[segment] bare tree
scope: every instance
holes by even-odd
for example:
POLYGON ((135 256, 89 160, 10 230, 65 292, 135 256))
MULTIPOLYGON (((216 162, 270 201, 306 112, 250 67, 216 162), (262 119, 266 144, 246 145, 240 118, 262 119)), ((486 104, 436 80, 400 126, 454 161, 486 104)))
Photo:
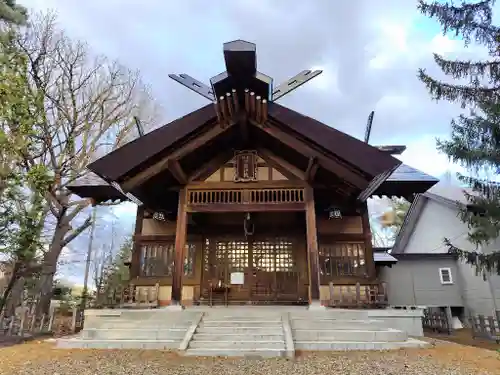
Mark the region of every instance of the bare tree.
POLYGON ((40 303, 37 312, 46 312, 49 308, 54 275, 57 269, 57 262, 63 248, 92 224, 90 216, 77 226, 75 220, 91 203, 87 200, 75 200, 67 188, 70 183, 88 173, 85 166, 108 150, 126 143, 134 132, 134 116, 138 116, 146 127, 152 124, 157 113, 155 104, 140 79, 139 73, 131 71, 118 64, 100 56, 93 56, 84 43, 70 40, 56 25, 54 16, 50 13, 30 16, 29 26, 21 31, 17 40, 19 48, 26 54, 31 95, 38 99, 43 113, 36 113, 42 135, 31 140, 38 143, 40 152, 36 155, 25 155, 25 167, 28 172, 42 165, 49 171, 52 181, 46 196, 47 210, 53 219, 54 229, 47 250, 43 255, 40 274, 36 288, 40 303))

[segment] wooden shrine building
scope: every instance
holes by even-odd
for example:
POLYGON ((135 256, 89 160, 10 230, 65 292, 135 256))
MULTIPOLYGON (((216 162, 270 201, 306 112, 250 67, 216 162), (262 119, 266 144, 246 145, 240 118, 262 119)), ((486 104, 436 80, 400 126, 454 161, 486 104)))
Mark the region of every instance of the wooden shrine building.
POLYGON ((70 187, 78 196, 92 198, 97 203, 109 200, 132 200, 138 204, 130 280, 137 286, 160 285, 159 305, 174 304, 209 303, 317 303, 328 300, 329 282, 339 285, 374 285, 378 284, 366 200, 374 195, 401 196, 411 199, 417 193, 423 193, 438 181, 403 164, 391 155, 390 148, 375 147, 276 103, 277 99, 321 72, 305 71, 274 89, 271 78, 256 70, 256 46, 243 40, 224 44, 226 71, 212 78, 210 87, 184 74, 171 77, 211 101, 208 105, 138 138, 90 164, 87 168, 104 180, 99 184, 83 184, 70 187))

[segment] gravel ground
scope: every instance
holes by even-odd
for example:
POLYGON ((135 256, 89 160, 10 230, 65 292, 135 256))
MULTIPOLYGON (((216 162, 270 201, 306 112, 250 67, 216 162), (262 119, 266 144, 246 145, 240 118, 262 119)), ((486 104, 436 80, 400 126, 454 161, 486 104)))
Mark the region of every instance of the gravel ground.
POLYGON ((434 347, 426 349, 414 349, 380 352, 314 353, 303 353, 294 361, 283 359, 272 359, 268 360, 248 359, 204 358, 181 357, 173 353, 158 351, 127 351, 67 350, 55 349, 53 343, 37 341, 4 348, 0 348, 0 374, 36 375, 92 375, 97 374, 146 375, 173 374, 206 375, 215 374, 220 375, 259 374, 314 375, 318 374, 325 375, 335 374, 368 375, 452 375, 479 375, 500 374, 500 353, 483 349, 436 341, 434 347))

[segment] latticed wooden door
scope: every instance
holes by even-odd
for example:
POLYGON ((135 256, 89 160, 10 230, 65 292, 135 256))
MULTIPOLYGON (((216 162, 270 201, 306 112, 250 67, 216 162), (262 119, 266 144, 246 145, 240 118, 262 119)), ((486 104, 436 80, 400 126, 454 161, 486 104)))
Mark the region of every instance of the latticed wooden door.
POLYGON ((255 238, 252 244, 252 267, 251 296, 253 300, 257 301, 280 302, 296 302, 299 298, 299 289, 300 274, 298 270, 296 259, 296 251, 293 239, 282 237, 268 237, 266 238, 255 238))
POLYGON ((228 288, 228 294, 230 300, 237 301, 248 301, 250 290, 247 277, 249 266, 249 242, 245 240, 232 237, 214 237, 205 239, 204 254, 204 264, 202 286, 205 295, 209 288, 222 290, 222 288, 228 288), (244 273, 244 284, 231 284, 231 273, 244 273))
POLYGON ((301 275, 297 266, 297 250, 294 241, 288 238, 280 237, 271 237, 255 238, 251 236, 247 240, 234 238, 214 237, 205 239, 204 258, 204 268, 202 284, 203 296, 208 296, 209 288, 218 289, 228 288, 228 299, 233 302, 239 301, 244 302, 267 303, 280 302, 297 302, 300 298, 300 283, 301 275), (244 283, 240 285, 231 282, 231 273, 244 273, 244 283))

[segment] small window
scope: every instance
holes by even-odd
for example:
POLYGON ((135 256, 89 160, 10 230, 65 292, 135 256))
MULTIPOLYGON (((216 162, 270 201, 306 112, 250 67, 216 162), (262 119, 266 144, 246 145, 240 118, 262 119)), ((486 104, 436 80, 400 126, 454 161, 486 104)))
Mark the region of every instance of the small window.
POLYGON ((441 284, 453 284, 452 276, 450 268, 440 268, 439 271, 440 278, 441 284))

